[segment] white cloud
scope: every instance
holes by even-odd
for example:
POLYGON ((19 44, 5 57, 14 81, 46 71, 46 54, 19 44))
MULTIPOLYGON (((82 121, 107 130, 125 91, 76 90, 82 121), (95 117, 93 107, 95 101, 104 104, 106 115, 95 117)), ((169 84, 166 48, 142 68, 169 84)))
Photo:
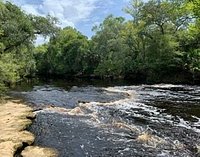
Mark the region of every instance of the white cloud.
POLYGON ((41 3, 34 4, 34 3, 27 0, 10 0, 19 6, 28 13, 32 13, 31 14, 44 16, 48 14, 58 18, 61 23, 60 25, 61 27, 70 26, 75 27, 75 25, 79 22, 84 21, 82 20, 87 20, 95 9, 96 7, 96 2, 99 0, 43 0, 39 2, 41 3))
MULTIPOLYGON (((102 21, 104 17, 111 13, 115 13, 116 11, 117 10, 113 10, 120 4, 125 0, 31 0, 7 0, 12 2, 22 8, 22 9, 28 13, 41 16, 45 16, 49 14, 53 16, 58 18, 60 23, 58 25, 63 28, 63 27, 70 26, 78 28, 81 31, 87 35, 91 36, 91 29, 93 25, 99 24, 101 20, 102 21)), ((42 38, 40 38, 36 41, 36 45, 37 44, 43 43, 43 42, 42 38)))
POLYGON ((26 5, 21 6, 22 9, 29 13, 36 15, 41 15, 38 11, 37 7, 38 9, 38 7, 34 5, 24 4, 26 5))

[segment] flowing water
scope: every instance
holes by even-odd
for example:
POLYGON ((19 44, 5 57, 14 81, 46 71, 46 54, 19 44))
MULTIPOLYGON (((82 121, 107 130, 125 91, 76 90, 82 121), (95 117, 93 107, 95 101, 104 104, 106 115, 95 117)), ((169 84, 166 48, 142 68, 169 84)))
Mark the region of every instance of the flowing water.
POLYGON ((21 98, 34 108, 37 116, 29 130, 36 135, 36 140, 34 144, 55 148, 59 151, 59 157, 151 157, 196 157, 200 156, 200 86, 176 85, 163 84, 155 85, 147 85, 129 86, 108 84, 105 86, 98 85, 80 84, 76 83, 69 85, 69 83, 63 82, 60 84, 53 83, 47 84, 40 84, 27 89, 17 89, 10 93, 15 97, 21 98))

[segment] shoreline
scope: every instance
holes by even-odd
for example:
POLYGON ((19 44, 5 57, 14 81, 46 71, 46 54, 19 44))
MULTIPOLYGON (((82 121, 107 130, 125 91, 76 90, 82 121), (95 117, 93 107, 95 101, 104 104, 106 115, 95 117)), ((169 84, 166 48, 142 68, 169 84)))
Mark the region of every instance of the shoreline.
POLYGON ((18 100, 6 100, 0 102, 0 156, 7 157, 36 157, 34 156, 41 157, 57 157, 58 155, 56 150, 50 148, 46 148, 35 146, 33 146, 33 145, 35 138, 34 134, 26 130, 32 123, 33 119, 37 118, 35 113, 34 115, 33 109, 18 100))

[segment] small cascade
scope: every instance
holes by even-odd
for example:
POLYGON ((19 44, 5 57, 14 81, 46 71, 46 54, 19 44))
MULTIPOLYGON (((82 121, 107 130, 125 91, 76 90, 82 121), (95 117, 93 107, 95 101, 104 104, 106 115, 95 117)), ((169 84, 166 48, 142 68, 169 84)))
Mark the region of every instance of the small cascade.
POLYGON ((39 145, 55 148, 58 150, 61 157, 70 156, 74 157, 83 156, 149 156, 168 157, 181 156, 185 157, 190 156, 198 156, 200 151, 200 103, 199 99, 200 95, 200 86, 171 85, 160 84, 158 85, 124 86, 106 87, 95 87, 91 86, 83 87, 73 87, 69 90, 65 90, 61 88, 52 86, 40 86, 34 87, 32 91, 17 92, 13 92, 13 95, 23 98, 27 102, 34 108, 37 115, 36 119, 30 129, 36 136, 36 144, 39 145))

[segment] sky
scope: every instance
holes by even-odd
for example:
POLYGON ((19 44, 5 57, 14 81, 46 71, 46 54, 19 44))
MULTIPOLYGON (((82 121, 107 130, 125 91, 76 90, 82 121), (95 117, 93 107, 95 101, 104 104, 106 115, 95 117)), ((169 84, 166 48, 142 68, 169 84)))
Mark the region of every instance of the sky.
MULTIPOLYGON (((122 9, 126 7, 129 3, 129 0, 9 0, 12 2, 17 5, 21 8, 26 12, 31 14, 43 16, 50 14, 50 15, 58 18, 59 20, 59 26, 63 28, 63 27, 70 26, 74 27, 82 33, 90 38, 93 34, 92 30, 91 30, 94 25, 97 25, 101 23, 108 15, 112 14, 116 16, 122 16, 127 18, 131 17, 122 11, 122 9)), ((42 42, 43 38, 38 38, 38 43, 42 42)))

